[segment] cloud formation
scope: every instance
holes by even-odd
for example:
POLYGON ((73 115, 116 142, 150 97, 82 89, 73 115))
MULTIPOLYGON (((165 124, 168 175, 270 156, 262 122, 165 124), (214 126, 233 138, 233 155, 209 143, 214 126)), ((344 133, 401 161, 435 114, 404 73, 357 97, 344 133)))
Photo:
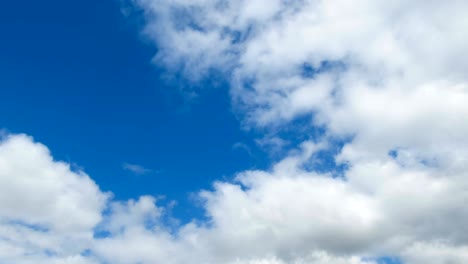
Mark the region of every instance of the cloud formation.
MULTIPOLYGON (((334 160, 347 166, 342 180, 314 172, 313 165, 318 156, 310 154, 309 158, 300 162, 290 155, 268 172, 245 172, 240 174, 242 188, 228 188, 222 193, 219 188, 211 196, 222 209, 215 215, 234 225, 225 228, 234 230, 247 229, 251 225, 271 231, 272 235, 257 240, 251 237, 233 238, 227 241, 256 241, 255 245, 264 245, 277 257, 288 251, 306 256, 301 246, 313 251, 314 247, 332 254, 397 255, 409 263, 419 263, 425 254, 447 254, 447 261, 456 255, 455 263, 462 263, 467 241, 464 223, 467 219, 467 183, 468 83, 466 78, 468 43, 467 1, 450 0, 443 3, 431 1, 380 1, 360 0, 351 2, 342 0, 320 1, 285 0, 223 1, 217 0, 179 1, 136 0, 146 12, 148 23, 145 31, 161 48, 154 61, 174 70, 184 72, 189 80, 198 80, 216 69, 230 78, 233 107, 242 115, 247 126, 273 132, 285 127, 294 131, 294 120, 307 117, 311 128, 324 128, 324 136, 318 140, 326 145, 337 140, 345 142, 334 160), (228 214, 230 210, 245 213, 243 218, 228 214), (270 244, 276 239, 293 246, 270 244), (274 169, 284 166, 285 170, 274 169)), ((256 228, 245 234, 260 233, 256 228)))
POLYGON ((75 172, 70 169, 70 165, 63 162, 54 161, 45 145, 33 142, 31 137, 23 135, 8 135, 0 143, 0 263, 86 263, 81 253, 85 251, 93 240, 94 228, 102 219, 102 212, 106 205, 109 195, 100 191, 97 185, 84 172, 75 172))
POLYGON ((138 175, 142 175, 147 174, 152 172, 152 170, 144 167, 144 166, 136 164, 132 164, 126 162, 122 164, 123 169, 131 172, 134 174, 138 175))
POLYGON ((310 128, 319 127, 325 131, 320 138, 301 142, 269 170, 241 171, 233 182, 217 181, 211 191, 200 191, 207 218, 206 222, 195 221, 173 228, 164 223, 166 209, 158 205, 156 198, 147 196, 128 201, 112 201, 84 172, 73 172, 66 163, 54 161, 46 147, 23 135, 7 135, 0 145, 0 263, 125 263, 282 264, 375 264, 380 256, 395 256, 406 264, 468 263, 468 135, 468 83, 467 78, 468 2, 455 0, 443 1, 351 1, 258 0, 242 1, 202 0, 135 0, 145 12, 148 23, 145 31, 160 49, 154 60, 171 70, 184 73, 188 80, 197 81, 214 69, 228 75, 233 106, 242 115, 247 126, 272 132, 287 127, 294 131, 294 119, 308 117, 310 128), (345 164, 347 169, 338 178, 334 173, 321 172, 314 167, 320 152, 328 152, 337 139, 345 143, 334 157, 337 164, 345 164))

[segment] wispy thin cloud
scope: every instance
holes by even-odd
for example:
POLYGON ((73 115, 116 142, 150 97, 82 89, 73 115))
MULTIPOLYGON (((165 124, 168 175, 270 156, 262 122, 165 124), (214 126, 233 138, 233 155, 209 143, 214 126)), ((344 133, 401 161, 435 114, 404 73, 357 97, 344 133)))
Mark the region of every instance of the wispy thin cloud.
POLYGON ((133 164, 125 162, 125 163, 122 164, 123 169, 137 175, 142 175, 147 174, 153 172, 153 170, 137 164, 133 164))
POLYGON ((246 144, 241 142, 237 142, 232 145, 232 149, 233 151, 237 150, 241 150, 246 152, 249 156, 253 157, 253 154, 251 148, 246 144))

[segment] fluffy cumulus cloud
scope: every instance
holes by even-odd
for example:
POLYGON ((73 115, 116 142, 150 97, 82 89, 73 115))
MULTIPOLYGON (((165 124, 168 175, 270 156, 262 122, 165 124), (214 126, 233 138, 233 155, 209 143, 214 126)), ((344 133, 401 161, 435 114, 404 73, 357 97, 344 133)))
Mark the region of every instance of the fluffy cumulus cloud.
POLYGON ((102 219, 102 213, 109 195, 102 193, 94 182, 84 173, 72 171, 67 163, 54 161, 46 147, 38 143, 34 143, 32 139, 24 135, 7 135, 0 143, 0 262, 5 263, 94 263, 85 261, 82 253, 86 251, 94 235, 93 229, 102 219))
MULTIPOLYGON (((306 118, 306 128, 319 128, 324 131, 321 136, 302 142, 290 150, 271 169, 240 172, 234 181, 214 183, 213 190, 198 192, 204 203, 207 221, 195 221, 174 227, 165 220, 167 209, 158 205, 154 197, 145 196, 129 201, 113 201, 84 173, 71 170, 67 164, 53 160, 46 147, 23 135, 6 135, 0 146, 0 263, 124 263, 282 264, 381 264, 381 256, 392 256, 407 264, 468 263, 468 78, 466 74, 468 70, 468 1, 456 0, 440 1, 320 0, 245 0, 235 1, 213 0, 134 0, 135 5, 144 10, 147 22, 144 31, 160 48, 154 62, 184 75, 187 80, 195 82, 216 71, 228 79, 233 106, 242 117, 247 127, 260 128, 269 134, 258 141, 266 145, 269 138, 284 142, 279 131, 287 127, 290 134, 296 127, 295 120, 306 118), (325 152, 333 156, 337 169, 319 170, 315 166, 325 152), (336 153, 336 142, 343 142, 336 153)), ((301 127, 298 133, 309 131, 301 127)))

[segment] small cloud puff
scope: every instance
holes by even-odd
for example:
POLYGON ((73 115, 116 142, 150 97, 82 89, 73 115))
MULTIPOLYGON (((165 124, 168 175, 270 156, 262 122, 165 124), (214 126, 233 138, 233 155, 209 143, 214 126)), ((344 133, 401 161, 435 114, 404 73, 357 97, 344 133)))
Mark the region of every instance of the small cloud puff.
POLYGON ((144 175, 153 172, 153 170, 137 164, 133 164, 125 162, 125 163, 122 164, 122 168, 125 170, 137 175, 144 175))

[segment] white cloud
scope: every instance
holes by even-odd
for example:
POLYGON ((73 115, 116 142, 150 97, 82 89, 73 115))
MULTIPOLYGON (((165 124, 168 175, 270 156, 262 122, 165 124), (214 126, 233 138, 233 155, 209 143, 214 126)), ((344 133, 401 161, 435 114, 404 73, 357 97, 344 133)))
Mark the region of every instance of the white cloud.
MULTIPOLYGON (((55 193, 48 193, 56 200, 74 193, 74 189, 60 184, 73 178, 80 183, 79 189, 88 197, 74 196, 68 203, 74 216, 67 210, 59 214, 60 218, 43 219, 42 212, 37 216, 34 208, 23 203, 24 216, 10 213, 7 209, 16 204, 13 200, 1 204, 0 247, 0 260, 15 263, 133 263, 244 263, 338 263, 374 263, 365 260, 388 254, 396 255, 412 263, 419 264, 434 256, 443 260, 463 261, 467 238, 464 223, 468 217, 466 206, 468 181, 460 175, 441 176, 436 169, 420 166, 403 167, 390 156, 384 161, 357 161, 346 175, 347 179, 337 178, 303 169, 317 151, 327 148, 327 144, 305 142, 300 149, 275 165, 270 171, 247 171, 239 174, 235 182, 216 182, 214 191, 201 192, 209 222, 203 223, 194 222, 171 229, 162 219, 167 210, 156 205, 157 199, 145 195, 137 200, 110 202, 104 212, 106 197, 86 175, 71 172, 66 164, 52 160, 46 148, 23 135, 9 137, 0 144, 1 182, 18 181, 18 186, 37 184, 37 176, 43 181, 41 187, 49 190, 58 183, 62 187, 55 193), (101 237, 92 237, 94 229, 108 234, 101 237), (7 168, 13 168, 17 164, 21 164, 14 177, 7 168), (88 220, 87 207, 98 220, 88 220), (46 177, 55 177, 55 182, 45 181, 46 177), (96 203, 79 203, 85 198, 96 203), (436 248, 429 253, 420 248, 436 248), (33 173, 20 174, 23 168, 33 173), (67 228, 59 228, 63 223, 68 222, 67 228), (53 170, 58 167, 65 170, 53 170), (88 254, 82 255, 88 249, 88 254)), ((54 215, 54 205, 60 204, 44 199, 29 203, 41 208, 50 208, 47 215, 54 215)), ((31 197, 40 197, 41 189, 28 190, 31 197)))
MULTIPOLYGON (((323 146, 307 143, 302 150, 278 163, 271 171, 248 171, 238 175, 237 182, 216 182, 214 191, 205 191, 200 194, 206 201, 205 208, 210 221, 208 225, 192 223, 180 227, 174 235, 157 220, 162 210, 152 206, 146 207, 133 202, 126 205, 127 209, 122 210, 127 216, 118 215, 116 222, 126 224, 113 236, 96 242, 95 252, 99 256, 113 263, 157 263, 161 262, 178 263, 196 262, 203 263, 365 263, 364 259, 370 259, 383 255, 395 255, 410 263, 426 263, 422 261, 432 255, 418 250, 421 246, 441 241, 438 245, 446 251, 439 253, 441 258, 455 259, 451 256, 440 255, 445 252, 457 252, 463 256, 467 239, 464 223, 468 217, 465 202, 467 198, 467 180, 450 175, 455 178, 444 178, 427 168, 403 168, 390 157, 385 162, 359 163, 347 174, 348 179, 335 178, 305 170, 301 167, 323 146), (140 207, 151 208, 148 212, 156 221, 149 225, 140 220, 122 221, 117 219, 140 219, 140 207)), ((109 228, 115 224, 106 224, 109 228)))
POLYGON ((128 163, 124 162, 122 166, 124 170, 130 171, 131 172, 137 175, 142 175, 147 174, 152 172, 152 170, 145 167, 141 165, 128 163))
POLYGON ((72 172, 68 164, 62 162, 54 161, 46 147, 38 143, 34 143, 30 137, 23 135, 8 135, 0 142, 0 262, 11 263, 85 263, 80 254, 87 249, 87 246, 93 238, 93 228, 102 220, 102 214, 108 195, 101 192, 96 184, 83 172, 72 172))
MULTIPOLYGON (((346 194, 346 186, 341 183, 335 184, 332 179, 319 176, 308 178, 303 175, 294 180, 284 177, 282 181, 273 176, 267 181, 261 181, 262 172, 249 172, 238 177, 250 191, 243 191, 237 183, 217 183, 215 192, 204 192, 200 195, 206 200, 207 213, 212 220, 212 225, 189 223, 173 231, 161 221, 166 209, 155 205, 156 199, 145 195, 137 200, 106 202, 108 195, 101 192, 94 182, 83 173, 71 171, 69 165, 62 162, 54 161, 46 147, 23 135, 10 135, 0 143, 0 173, 2 200, 0 204, 0 261, 12 263, 99 263, 107 261, 113 263, 186 263, 192 261, 199 263, 283 263, 288 260, 294 263, 316 262, 333 263, 346 263, 348 259, 358 263, 358 256, 338 257, 324 251, 301 247, 305 255, 294 256, 299 253, 293 245, 297 245, 307 239, 307 234, 296 237, 304 227, 302 223, 309 212, 303 215, 302 205, 318 205, 314 197, 324 195, 340 199, 341 195, 346 194), (292 191, 307 192, 307 186, 314 182, 323 186, 300 204, 285 207, 290 201, 284 200, 277 204, 269 194, 284 185, 285 194, 292 191), (298 221, 298 229, 289 234, 281 221, 298 221), (102 237, 94 237, 95 230, 109 234, 102 237), (326 194, 326 189, 337 189, 337 194, 326 194), (281 249, 285 255, 277 256, 276 249, 281 249), (271 235, 269 244, 261 240, 271 235), (247 215, 237 214, 243 209, 247 215)), ((304 144, 304 153, 286 160, 274 169, 280 173, 296 173, 300 171, 297 166, 321 146, 312 144, 304 144)), ((366 199, 350 192, 350 204, 363 204, 362 210, 366 210, 366 199)), ((331 228, 335 225, 324 217, 323 225, 331 228)), ((330 216, 348 213, 332 212, 330 216)))
POLYGON ((230 183, 218 183, 216 191, 207 194, 207 208, 220 233, 226 232, 228 252, 252 252, 242 249, 251 247, 266 255, 284 256, 297 249, 306 256, 306 250, 314 247, 335 253, 350 252, 366 254, 394 254, 417 264, 424 259, 406 254, 408 248, 437 243, 448 252, 464 251, 468 242, 464 222, 468 221, 467 195, 468 151, 468 108, 467 51, 468 2, 455 0, 441 2, 429 1, 380 1, 360 0, 351 2, 343 0, 317 1, 224 1, 217 0, 171 1, 135 1, 145 9, 148 21, 146 33, 159 33, 161 19, 168 26, 168 34, 151 35, 162 50, 155 58, 155 62, 182 68, 190 78, 194 75, 200 78, 211 68, 230 73, 231 93, 234 107, 243 114, 245 123, 252 127, 261 127, 266 133, 287 127, 291 132, 294 119, 306 116, 313 117, 309 127, 322 126, 326 132, 321 140, 352 138, 335 158, 349 167, 342 180, 304 170, 315 161, 298 159, 291 155, 269 172, 242 172, 243 187, 230 183), (179 52, 178 46, 188 41, 194 47, 188 52, 179 52), (196 34, 198 38, 185 37, 187 31, 196 34), (180 36, 177 43, 167 36, 180 36), (205 50, 216 52, 216 56, 210 56, 205 50), (177 16, 178 12, 184 13, 184 20, 177 16))

